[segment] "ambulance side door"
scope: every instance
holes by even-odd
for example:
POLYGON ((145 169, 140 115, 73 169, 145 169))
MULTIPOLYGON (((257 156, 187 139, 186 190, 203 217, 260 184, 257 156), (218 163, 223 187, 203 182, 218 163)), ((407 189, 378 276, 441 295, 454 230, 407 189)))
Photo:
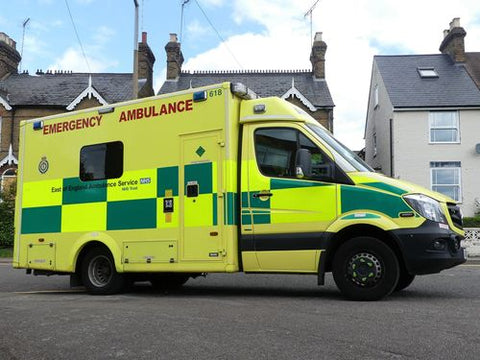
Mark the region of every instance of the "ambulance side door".
POLYGON ((317 271, 321 252, 325 250, 324 232, 337 216, 337 185, 335 181, 335 164, 331 158, 300 125, 280 123, 273 125, 246 125, 244 135, 248 137, 248 171, 247 180, 248 194, 242 194, 242 222, 250 223, 252 236, 247 235, 244 250, 249 250, 250 257, 255 253, 256 263, 251 261, 257 268, 250 271, 309 272, 313 273, 317 271), (298 163, 302 157, 308 160, 308 165, 303 170, 298 163))

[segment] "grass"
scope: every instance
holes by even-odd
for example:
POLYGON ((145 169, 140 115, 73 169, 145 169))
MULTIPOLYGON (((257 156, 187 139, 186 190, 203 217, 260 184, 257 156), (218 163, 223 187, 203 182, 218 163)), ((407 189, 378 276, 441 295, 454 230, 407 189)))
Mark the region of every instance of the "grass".
POLYGON ((0 248, 0 258, 12 258, 13 256, 13 248, 0 248))

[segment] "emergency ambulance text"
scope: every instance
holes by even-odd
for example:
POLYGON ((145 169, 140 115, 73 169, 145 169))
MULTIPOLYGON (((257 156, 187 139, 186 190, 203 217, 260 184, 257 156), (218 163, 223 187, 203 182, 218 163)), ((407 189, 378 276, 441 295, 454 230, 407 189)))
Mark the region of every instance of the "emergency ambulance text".
POLYGON ((122 111, 119 118, 119 122, 135 120, 159 116, 163 115, 167 115, 175 113, 179 113, 193 110, 193 99, 188 100, 184 101, 183 100, 176 102, 165 104, 160 105, 162 106, 151 106, 132 109, 130 110, 122 111))
POLYGON ((43 134, 45 135, 64 132, 77 130, 87 128, 100 126, 102 119, 102 115, 93 116, 85 118, 81 118, 73 120, 61 122, 53 124, 45 124, 43 130, 43 134))

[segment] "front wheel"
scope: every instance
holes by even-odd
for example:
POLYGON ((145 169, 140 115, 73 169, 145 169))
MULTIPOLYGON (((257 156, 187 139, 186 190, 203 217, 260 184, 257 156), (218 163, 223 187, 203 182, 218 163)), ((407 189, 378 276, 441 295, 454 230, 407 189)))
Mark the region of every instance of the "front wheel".
POLYGON ((406 288, 411 285, 415 278, 415 275, 410 274, 404 270, 400 272, 400 275, 399 280, 395 288, 394 292, 400 291, 406 288))
POLYGON ((390 247, 383 242, 376 238, 370 237, 355 237, 342 244, 336 253, 333 262, 333 275, 335 283, 345 297, 352 300, 362 300, 367 301, 378 300, 387 296, 393 292, 399 280, 400 270, 398 261, 395 254, 390 247))
POLYGON ((81 273, 82 271, 82 280, 88 292, 95 295, 105 295, 117 293, 124 289, 125 281, 123 274, 117 273, 112 255, 108 249, 101 247, 97 247, 90 250, 86 255, 82 262, 81 273))

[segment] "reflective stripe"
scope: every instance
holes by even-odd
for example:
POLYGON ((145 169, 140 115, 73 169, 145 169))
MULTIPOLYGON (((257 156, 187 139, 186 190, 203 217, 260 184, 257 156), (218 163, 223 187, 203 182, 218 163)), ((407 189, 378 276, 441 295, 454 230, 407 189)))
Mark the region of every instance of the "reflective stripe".
POLYGON ((139 200, 122 201, 114 202, 109 202, 107 205, 107 230, 117 230, 147 228, 156 228, 156 211, 157 203, 156 199, 143 199, 139 200))
POLYGON ((99 202, 97 203, 75 204, 62 206, 61 223, 61 232, 102 231, 106 230, 107 202, 99 202))
POLYGON ((63 180, 63 199, 62 204, 79 204, 93 202, 102 202, 106 201, 107 197, 107 180, 83 182, 78 178, 67 178, 63 180))
POLYGON ((58 205, 62 204, 62 179, 57 179, 55 180, 50 180, 24 183, 22 191, 23 191, 22 200, 22 208, 39 207, 58 205))
POLYGON ((354 186, 342 185, 341 188, 341 213, 344 213, 355 210, 371 210, 380 212, 389 216, 392 218, 398 218, 400 212, 407 212, 411 210, 406 204, 401 197, 385 193, 354 186))
POLYGON ((24 234, 41 233, 45 233, 60 232, 61 228, 61 218, 62 206, 51 206, 49 207, 26 208, 22 209, 22 216, 21 233, 24 234))
POLYGON ((157 169, 149 169, 151 170, 125 171, 120 179, 109 180, 108 183, 115 186, 109 186, 107 190, 107 201, 134 200, 154 198, 157 196, 157 169))

